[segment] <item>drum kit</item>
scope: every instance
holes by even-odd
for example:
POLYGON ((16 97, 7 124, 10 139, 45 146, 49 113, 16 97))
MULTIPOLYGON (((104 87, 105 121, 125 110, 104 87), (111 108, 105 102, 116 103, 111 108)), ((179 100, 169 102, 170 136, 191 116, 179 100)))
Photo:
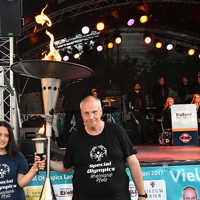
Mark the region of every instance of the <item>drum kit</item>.
POLYGON ((170 129, 164 129, 162 133, 160 134, 159 139, 159 144, 162 145, 171 145, 172 143, 172 130, 170 129))
POLYGON ((108 122, 115 122, 114 117, 113 119, 112 113, 116 112, 118 109, 116 107, 112 106, 112 103, 117 102, 117 99, 113 97, 106 97, 102 100, 103 106, 103 110, 104 116, 103 114, 103 119, 108 122))

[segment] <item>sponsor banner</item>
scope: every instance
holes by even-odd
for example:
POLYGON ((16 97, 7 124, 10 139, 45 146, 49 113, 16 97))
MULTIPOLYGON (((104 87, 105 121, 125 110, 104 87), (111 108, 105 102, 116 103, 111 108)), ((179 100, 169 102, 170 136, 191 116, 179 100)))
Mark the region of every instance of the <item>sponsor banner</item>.
POLYGON ((185 145, 183 146, 190 145, 198 145, 198 132, 196 131, 181 131, 179 132, 173 132, 173 134, 172 141, 173 145, 185 145))
MULTIPOLYGON (((186 195, 193 190, 193 198, 195 200, 200 199, 200 165, 180 165, 178 166, 169 166, 147 167, 142 167, 143 178, 144 180, 145 190, 148 195, 147 200, 183 200, 183 194, 186 195), (189 192, 184 194, 185 190, 189 190, 189 192)), ((66 174, 62 174, 52 171, 51 174, 51 178, 55 194, 58 200, 71 200, 73 192, 72 183, 72 178, 73 172, 66 174)), ((33 180, 25 189, 26 199, 29 200, 39 200, 40 193, 45 179, 45 172, 41 172, 41 173, 35 176, 33 180)), ((127 169, 127 173, 129 177, 130 181, 129 188, 131 196, 131 200, 138 200, 136 189, 131 177, 129 169, 127 169)))
MULTIPOLYGON (((51 182, 53 186, 54 191, 57 200, 71 200, 73 192, 72 181, 73 172, 67 173, 69 174, 64 174, 58 173, 54 171, 51 171, 50 174, 51 182)), ((41 172, 35 176, 34 177, 30 184, 26 187, 24 189, 26 197, 26 200, 39 200, 39 199, 42 189, 46 177, 46 173, 45 172, 41 172)))

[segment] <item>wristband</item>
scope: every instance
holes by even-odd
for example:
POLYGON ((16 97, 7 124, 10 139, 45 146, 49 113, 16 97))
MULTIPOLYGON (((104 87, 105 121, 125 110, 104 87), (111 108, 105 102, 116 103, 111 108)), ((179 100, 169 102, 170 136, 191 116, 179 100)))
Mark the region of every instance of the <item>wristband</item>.
POLYGON ((139 197, 147 198, 147 193, 143 194, 138 194, 138 198, 139 197))

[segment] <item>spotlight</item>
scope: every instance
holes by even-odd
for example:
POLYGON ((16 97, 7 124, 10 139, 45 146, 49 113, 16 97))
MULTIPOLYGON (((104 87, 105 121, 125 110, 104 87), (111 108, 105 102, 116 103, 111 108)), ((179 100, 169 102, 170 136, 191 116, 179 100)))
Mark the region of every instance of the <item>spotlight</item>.
POLYGON ((140 23, 146 23, 148 20, 148 16, 146 15, 142 15, 140 18, 140 23))
POLYGON ((195 53, 195 49, 191 48, 192 49, 189 49, 187 53, 189 54, 187 55, 193 56, 195 53))
POLYGON ((162 44, 163 45, 161 41, 157 41, 155 45, 155 47, 159 49, 162 48, 162 44))
POLYGON ((69 61, 69 57, 70 56, 66 55, 63 57, 63 61, 69 61))
POLYGON ((132 18, 128 20, 127 25, 130 27, 134 25, 135 21, 136 20, 132 18))
POLYGON ((145 45, 146 44, 151 44, 152 40, 151 36, 150 35, 146 35, 144 38, 145 45))
POLYGON ((173 50, 174 46, 174 45, 170 43, 171 44, 167 44, 166 47, 166 49, 169 51, 173 50))
POLYGON ((105 27, 105 24, 102 22, 98 22, 96 25, 96 29, 99 31, 103 31, 105 27))
POLYGON ((98 52, 101 52, 103 50, 103 46, 102 45, 98 45, 96 49, 97 49, 98 52))
POLYGON ((114 47, 114 43, 112 42, 108 42, 107 44, 107 48, 112 49, 114 47))
POLYGON ((118 45, 122 43, 122 39, 121 35, 119 35, 115 37, 115 43, 118 45))
POLYGON ((77 54, 73 54, 75 55, 73 56, 75 59, 79 59, 80 58, 80 54, 79 53, 75 53, 77 54))
POLYGON ((83 28, 82 26, 82 34, 84 34, 84 35, 89 33, 90 31, 89 27, 88 26, 84 26, 83 28))

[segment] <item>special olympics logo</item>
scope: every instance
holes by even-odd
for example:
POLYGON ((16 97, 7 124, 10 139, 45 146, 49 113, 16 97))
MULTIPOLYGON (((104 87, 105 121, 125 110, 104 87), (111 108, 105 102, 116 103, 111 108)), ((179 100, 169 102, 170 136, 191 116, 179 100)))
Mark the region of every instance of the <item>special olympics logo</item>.
POLYGON ((192 137, 191 135, 187 133, 182 133, 184 134, 181 134, 179 138, 183 143, 187 143, 191 141, 192 137))
POLYGON ((9 166, 8 165, 4 163, 5 164, 0 164, 0 178, 4 178, 5 176, 9 174, 10 170, 9 166))
POLYGON ((93 147, 91 151, 90 150, 90 155, 91 159, 95 159, 97 161, 101 161, 102 158, 106 156, 107 156, 107 149, 102 145, 97 146, 93 147))

